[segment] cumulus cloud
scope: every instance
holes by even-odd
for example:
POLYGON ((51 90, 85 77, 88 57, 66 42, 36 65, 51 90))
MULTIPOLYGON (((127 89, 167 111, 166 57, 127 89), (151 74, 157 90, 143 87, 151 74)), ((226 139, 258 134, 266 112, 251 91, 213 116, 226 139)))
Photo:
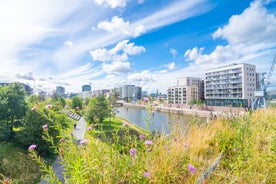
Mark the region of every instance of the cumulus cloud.
POLYGON ((108 73, 125 73, 131 71, 130 63, 128 62, 115 61, 110 64, 107 64, 103 63, 102 67, 105 72, 108 73))
POLYGON ((276 28, 276 18, 273 14, 269 14, 266 9, 262 5, 262 1, 255 1, 251 3, 249 8, 245 9, 243 13, 239 15, 235 15, 231 17, 227 25, 219 28, 213 35, 214 38, 222 38, 227 40, 231 44, 249 43, 252 44, 262 42, 276 42, 276 36, 275 38, 276 28))
POLYGON ((112 7, 110 8, 125 7, 126 5, 126 0, 94 0, 96 4, 97 3, 99 5, 106 5, 112 7))
POLYGON ((174 62, 171 63, 170 62, 167 66, 169 70, 173 70, 177 67, 176 66, 174 62))
POLYGON ((142 4, 144 1, 145 0, 137 0, 138 4, 142 4))
POLYGON ((16 74, 16 76, 15 77, 19 79, 30 80, 34 80, 33 73, 31 72, 27 73, 21 74, 16 74))
POLYGON ((144 47, 140 46, 135 46, 135 44, 133 43, 129 43, 128 44, 129 40, 125 40, 121 41, 113 48, 109 50, 105 49, 106 48, 101 48, 90 51, 90 55, 92 56, 93 60, 102 61, 104 62, 109 61, 127 61, 128 59, 128 55, 136 55, 141 53, 142 52, 146 51, 146 49, 144 47), (121 53, 123 54, 120 54, 121 53))
POLYGON ((149 70, 145 70, 139 73, 134 73, 129 75, 128 78, 130 81, 138 81, 141 82, 139 81, 148 82, 154 81, 153 80, 152 76, 149 70))
POLYGON ((145 26, 141 25, 130 25, 129 21, 124 21, 123 18, 120 18, 116 16, 114 16, 109 23, 109 21, 102 21, 98 23, 97 28, 108 31, 109 32, 119 31, 126 35, 134 37, 140 36, 142 34, 146 32, 145 26))
POLYGON ((74 47, 73 46, 73 45, 72 41, 67 41, 63 43, 65 44, 63 45, 65 45, 70 48, 74 47))
POLYGON ((170 48, 170 52, 173 56, 174 59, 175 57, 178 53, 177 50, 176 50, 172 48, 170 48))
POLYGON ((185 52, 184 56, 187 61, 193 61, 197 64, 211 63, 216 64, 220 63, 241 62, 249 62, 253 64, 257 59, 272 51, 276 44, 276 37, 274 36, 276 32, 276 18, 273 14, 269 14, 261 2, 258 0, 251 3, 249 7, 244 10, 240 15, 233 15, 229 20, 228 24, 221 27, 214 32, 212 36, 216 39, 220 38, 225 40, 229 43, 225 45, 217 45, 211 53, 207 54, 203 54, 204 48, 200 48, 196 47, 189 49, 185 52))

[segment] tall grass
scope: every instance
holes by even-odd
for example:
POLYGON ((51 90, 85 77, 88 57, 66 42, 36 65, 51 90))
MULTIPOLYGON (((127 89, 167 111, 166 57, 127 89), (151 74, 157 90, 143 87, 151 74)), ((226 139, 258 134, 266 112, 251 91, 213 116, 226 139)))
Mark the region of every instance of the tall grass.
MULTIPOLYGON (((223 155, 218 167, 212 171, 210 175, 203 180, 203 183, 272 183, 276 181, 276 160, 275 156, 276 146, 276 108, 272 108, 264 110, 260 110, 237 117, 233 116, 229 117, 220 117, 211 121, 210 123, 191 123, 187 130, 173 129, 169 137, 160 133, 152 134, 144 132, 144 136, 140 136, 143 132, 134 131, 128 126, 122 122, 113 119, 107 120, 104 125, 99 124, 95 127, 89 129, 86 134, 85 140, 79 144, 66 132, 61 133, 62 138, 57 148, 64 166, 66 183, 75 183, 79 184, 96 183, 196 183, 201 176, 213 165, 219 155, 223 155)), ((53 179, 48 181, 54 183, 53 179)))

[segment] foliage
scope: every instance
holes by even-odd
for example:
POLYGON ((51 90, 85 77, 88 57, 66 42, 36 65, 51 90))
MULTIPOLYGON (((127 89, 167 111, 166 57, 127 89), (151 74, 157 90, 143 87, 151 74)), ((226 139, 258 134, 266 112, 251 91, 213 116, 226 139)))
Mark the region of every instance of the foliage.
POLYGON ((12 183, 29 184, 34 184, 39 182, 40 173, 39 168, 39 166, 34 162, 32 160, 27 154, 26 149, 23 150, 20 145, 13 144, 9 143, 5 143, 0 146, 1 147, 0 152, 0 183, 2 183, 1 180, 5 180, 5 176, 10 178, 12 182, 12 183), (1 174, 3 175, 2 177, 1 179, 1 174))
POLYGON ((87 134, 86 140, 78 146, 73 139, 65 135, 62 143, 59 145, 60 155, 64 164, 65 174, 71 177, 65 178, 66 183, 179 183, 196 183, 201 176, 207 171, 217 158, 223 155, 221 162, 217 168, 213 170, 204 182, 207 183, 253 183, 273 183, 276 178, 275 153, 276 139, 275 135, 276 123, 276 109, 268 109, 256 111, 252 114, 249 113, 242 116, 229 115, 220 117, 207 124, 191 124, 188 130, 173 129, 169 136, 163 135, 159 133, 154 136, 147 134, 143 137, 139 135, 130 133, 130 127, 123 122, 119 123, 106 120, 108 122, 114 122, 115 126, 102 124, 97 124, 98 127, 90 128, 87 134))
POLYGON ((111 110, 109 105, 108 104, 108 103, 103 95, 98 96, 93 98, 92 97, 88 105, 86 112, 86 117, 90 123, 94 122, 98 120, 100 123, 106 118, 109 116, 110 116, 111 110))
POLYGON ((16 120, 20 120, 25 114, 27 108, 27 104, 25 100, 25 92, 20 83, 12 83, 8 85, 0 88, 0 122, 5 122, 7 126, 6 127, 13 131, 14 124, 16 120))
POLYGON ((74 109, 78 109, 76 108, 82 109, 82 101, 78 96, 74 96, 72 99, 71 108, 74 109))
POLYGON ((41 102, 45 100, 43 96, 38 96, 34 94, 33 94, 30 96, 29 97, 27 101, 30 103, 34 103, 41 102))

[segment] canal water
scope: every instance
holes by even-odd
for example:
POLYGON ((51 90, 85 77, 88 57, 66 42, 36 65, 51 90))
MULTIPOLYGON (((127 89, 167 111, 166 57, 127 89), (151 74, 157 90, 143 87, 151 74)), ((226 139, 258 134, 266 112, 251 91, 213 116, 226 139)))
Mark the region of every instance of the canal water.
POLYGON ((121 117, 134 124, 141 128, 146 129, 153 131, 161 131, 166 134, 170 133, 171 129, 177 125, 178 127, 176 128, 185 128, 192 119, 193 118, 192 116, 184 115, 180 115, 172 113, 158 112, 157 111, 153 112, 148 112, 148 110, 140 108, 134 107, 128 107, 124 106, 115 109, 116 115, 117 116, 121 117))

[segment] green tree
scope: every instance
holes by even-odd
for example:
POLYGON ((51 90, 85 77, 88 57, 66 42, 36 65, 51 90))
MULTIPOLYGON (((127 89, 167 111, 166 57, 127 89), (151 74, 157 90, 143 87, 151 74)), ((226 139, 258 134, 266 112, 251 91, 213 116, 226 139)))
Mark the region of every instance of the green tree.
POLYGON ((13 131, 13 129, 15 122, 19 120, 25 115, 27 108, 27 104, 25 100, 25 91, 20 83, 12 83, 8 85, 0 88, 0 122, 2 122, 6 123, 6 127, 13 131))
POLYGON ((72 107, 72 109, 76 109, 77 107, 81 109, 82 109, 82 102, 80 98, 76 96, 75 95, 72 99, 71 109, 72 107))
POLYGON ((101 95, 96 97, 95 97, 91 99, 88 105, 86 112, 86 116, 89 122, 94 122, 95 119, 93 118, 97 118, 98 119, 100 123, 106 118, 110 116, 110 106, 109 106, 107 101, 103 95, 101 95))

